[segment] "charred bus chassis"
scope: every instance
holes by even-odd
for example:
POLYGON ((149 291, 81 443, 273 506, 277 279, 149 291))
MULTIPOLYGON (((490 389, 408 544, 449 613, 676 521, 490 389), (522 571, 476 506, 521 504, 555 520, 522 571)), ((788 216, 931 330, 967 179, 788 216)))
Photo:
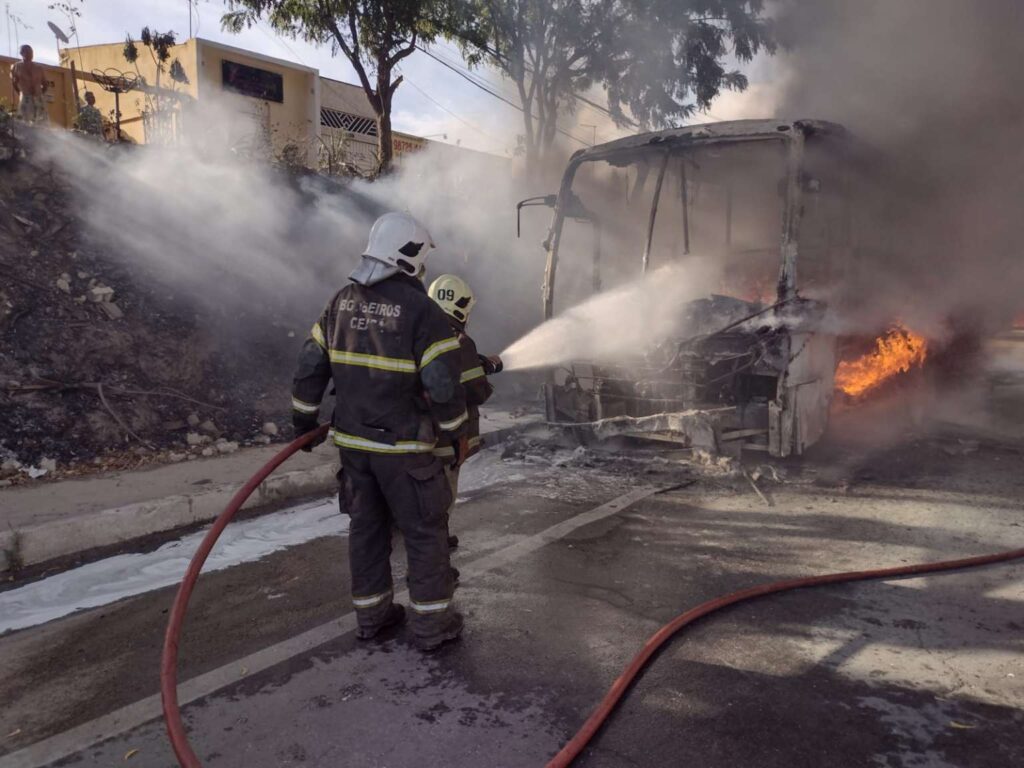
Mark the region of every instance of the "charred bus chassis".
POLYGON ((849 255, 847 134, 840 126, 815 120, 754 120, 701 125, 630 137, 577 152, 568 163, 557 197, 544 200, 554 205, 543 288, 543 318, 550 319, 555 313, 555 283, 568 220, 592 227, 592 290, 600 291, 609 248, 601 235, 613 226, 590 206, 585 189, 574 189, 581 169, 598 162, 626 179, 628 205, 644 199, 642 243, 612 251, 636 253, 634 269, 646 274, 660 253, 662 264, 710 254, 722 262, 723 290, 681 306, 680 336, 657 340, 628 359, 579 361, 550 373, 544 390, 548 420, 586 424, 599 437, 623 434, 670 441, 714 452, 762 451, 776 457, 800 454, 823 435, 827 422, 836 362, 836 336, 825 331, 826 300, 842 282, 849 255))

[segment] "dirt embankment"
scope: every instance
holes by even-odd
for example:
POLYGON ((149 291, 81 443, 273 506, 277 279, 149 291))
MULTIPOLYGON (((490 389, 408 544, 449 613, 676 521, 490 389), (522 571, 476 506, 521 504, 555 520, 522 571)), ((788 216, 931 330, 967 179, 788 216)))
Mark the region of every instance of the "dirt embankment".
POLYGON ((21 482, 45 468, 47 476, 112 468, 235 450, 239 444, 268 441, 287 434, 288 385, 298 341, 268 316, 265 329, 254 326, 250 315, 244 340, 224 332, 239 323, 176 292, 133 264, 130 253, 116 253, 89 238, 88 223, 78 218, 72 192, 58 170, 34 156, 24 127, 0 123, 0 340, 0 483, 21 482))

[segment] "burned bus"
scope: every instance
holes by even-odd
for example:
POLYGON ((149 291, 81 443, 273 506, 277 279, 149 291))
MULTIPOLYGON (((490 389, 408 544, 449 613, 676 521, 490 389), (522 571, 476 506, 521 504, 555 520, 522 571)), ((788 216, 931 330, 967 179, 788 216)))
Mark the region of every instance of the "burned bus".
POLYGON ((579 360, 550 372, 544 392, 548 420, 588 424, 597 435, 639 435, 722 453, 757 451, 780 457, 800 454, 824 434, 833 392, 839 340, 826 319, 844 300, 843 287, 853 285, 849 170, 855 146, 842 126, 817 120, 745 120, 692 126, 629 137, 576 152, 567 165, 558 194, 522 202, 553 206, 543 290, 544 319, 581 298, 663 266, 698 260, 716 265, 717 288, 679 307, 679 332, 616 360, 579 360))

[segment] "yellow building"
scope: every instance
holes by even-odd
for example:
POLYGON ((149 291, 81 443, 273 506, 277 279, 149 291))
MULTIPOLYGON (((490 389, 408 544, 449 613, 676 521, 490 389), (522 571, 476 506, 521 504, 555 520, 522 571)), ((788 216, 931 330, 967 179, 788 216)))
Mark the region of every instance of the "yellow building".
MULTIPOLYGON (((57 66, 39 64, 44 71, 48 87, 44 98, 47 103, 48 117, 52 125, 70 127, 76 112, 74 104, 72 79, 69 71, 57 66)), ((11 67, 21 59, 0 56, 0 106, 12 109, 18 105, 11 78, 11 67)))
POLYGON ((136 77, 141 85, 120 97, 121 124, 124 135, 139 143, 171 142, 186 132, 201 138, 210 128, 211 113, 217 116, 216 125, 227 128, 230 146, 262 152, 267 147, 279 156, 291 146, 299 150, 304 160, 311 162, 317 156, 310 140, 319 132, 319 75, 315 69, 199 38, 192 38, 174 46, 161 72, 148 48, 137 41, 138 58, 132 65, 124 58, 124 43, 84 46, 61 51, 62 65, 74 62, 81 85, 96 95, 98 109, 112 119, 115 99, 96 83, 96 75, 120 71, 136 77), (176 60, 180 66, 177 77, 172 76, 171 65, 176 60), (220 114, 202 111, 197 105, 216 109, 220 114))
MULTIPOLYGON (((212 131, 216 140, 238 152, 264 157, 269 155, 323 170, 347 170, 370 176, 378 170, 377 125, 375 115, 361 86, 320 76, 316 69, 200 38, 191 38, 172 47, 168 61, 160 69, 149 49, 136 40, 138 56, 134 64, 125 60, 123 42, 66 48, 60 52, 63 68, 51 67, 66 93, 54 110, 65 115, 57 124, 71 126, 76 112, 73 81, 77 82, 80 105, 86 90, 95 94, 99 110, 113 124, 116 98, 102 88, 97 76, 122 72, 137 79, 136 87, 120 96, 122 137, 138 143, 171 143, 186 135, 206 139, 212 131), (69 74, 73 63, 76 77, 69 74)), ((393 144, 396 160, 429 144, 424 138, 394 131, 393 144)))

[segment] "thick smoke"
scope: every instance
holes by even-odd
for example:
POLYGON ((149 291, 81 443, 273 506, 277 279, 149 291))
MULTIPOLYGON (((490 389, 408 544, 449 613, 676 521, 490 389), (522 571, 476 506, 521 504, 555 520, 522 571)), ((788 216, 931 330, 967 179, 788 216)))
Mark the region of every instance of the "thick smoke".
POLYGON ((880 243, 872 268, 858 287, 863 299, 855 319, 870 326, 898 317, 937 339, 963 330, 988 331, 1007 326, 1012 316, 1024 309, 1024 260, 1021 256, 1024 226, 1019 206, 1024 194, 1024 11, 1018 0, 900 0, 783 0, 779 26, 792 48, 786 59, 788 78, 780 110, 783 115, 829 119, 844 124, 871 149, 855 168, 863 187, 854 220, 862 238, 880 243))
POLYGON ((428 262, 427 281, 446 271, 461 275, 476 290, 479 302, 469 325, 483 352, 496 352, 540 321, 544 254, 540 246, 548 216, 525 217, 523 239, 515 238, 515 202, 543 190, 521 183, 510 160, 441 145, 402 159, 398 172, 377 182, 291 175, 240 155, 230 140, 230 124, 238 115, 207 107, 201 141, 186 141, 174 147, 110 147, 58 133, 41 137, 43 148, 73 186, 86 235, 108 249, 109 255, 197 311, 220 318, 214 331, 224 344, 273 334, 281 347, 297 346, 330 297, 343 285, 365 246, 368 229, 377 215, 389 210, 408 211, 425 223, 438 247, 428 262))
POLYGON ((508 370, 549 367, 577 360, 611 361, 634 357, 649 344, 686 331, 683 309, 687 303, 705 297, 714 290, 720 276, 708 261, 694 259, 684 265, 666 266, 626 285, 597 295, 569 309, 512 344, 501 356, 508 370))

